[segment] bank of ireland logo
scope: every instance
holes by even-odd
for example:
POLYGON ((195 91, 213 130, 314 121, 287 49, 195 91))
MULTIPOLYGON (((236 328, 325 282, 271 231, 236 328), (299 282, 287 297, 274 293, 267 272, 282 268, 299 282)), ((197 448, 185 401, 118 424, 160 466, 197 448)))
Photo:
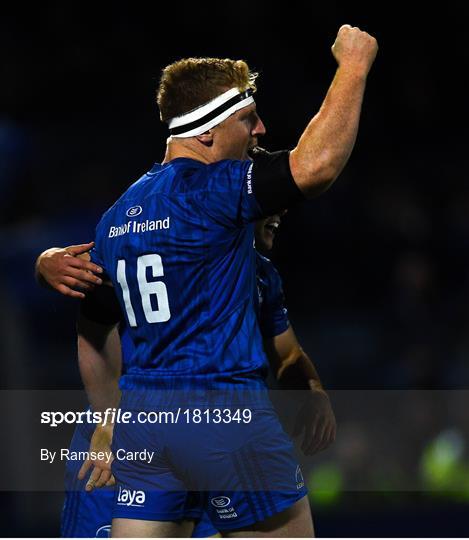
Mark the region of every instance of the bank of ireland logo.
POLYGON ((137 205, 130 208, 126 211, 126 216, 129 217, 135 217, 141 214, 143 210, 141 206, 137 205))
POLYGON ((296 469, 295 477, 297 490, 298 489, 301 489, 305 484, 303 475, 299 465, 298 465, 296 469))
POLYGON ((99 528, 96 532, 95 537, 98 538, 110 538, 111 536, 111 525, 109 524, 110 525, 105 525, 99 528))
POLYGON ((215 497, 211 499, 211 503, 214 507, 219 508, 223 508, 229 505, 231 502, 230 498, 229 498, 225 496, 221 496, 219 497, 215 497))

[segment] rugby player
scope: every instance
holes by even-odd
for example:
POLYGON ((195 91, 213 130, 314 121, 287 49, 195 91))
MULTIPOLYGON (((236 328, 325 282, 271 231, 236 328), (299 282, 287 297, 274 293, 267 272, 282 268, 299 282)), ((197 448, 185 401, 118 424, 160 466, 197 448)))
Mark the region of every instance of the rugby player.
MULTIPOLYGON (((119 394, 109 383, 114 375, 108 361, 116 353, 115 329, 121 317, 119 309, 125 314, 135 351, 128 371, 121 379, 122 395, 119 408, 130 413, 180 407, 181 389, 189 406, 249 407, 253 413, 249 424, 196 422, 181 425, 115 424, 112 449, 155 450, 157 457, 151 464, 115 459, 112 466, 119 494, 139 496, 138 505, 115 498, 111 535, 139 537, 188 536, 205 510, 216 528, 225 536, 313 536, 314 530, 304 482, 298 482, 298 467, 291 444, 280 425, 265 391, 265 359, 252 294, 255 278, 255 262, 253 222, 322 192, 333 183, 349 159, 356 137, 367 75, 378 50, 375 39, 356 28, 341 26, 332 49, 339 66, 319 113, 311 120, 294 149, 248 160, 247 152, 266 131, 253 103, 254 79, 245 62, 213 59, 186 59, 165 67, 157 96, 162 120, 168 123, 170 131, 165 158, 124 193, 98 223, 91 260, 103 268, 113 287, 101 286, 84 299, 78 325, 82 377, 93 410, 101 412, 118 405, 119 394), (108 384, 109 392, 100 392, 108 384)), ((301 361, 288 367, 309 378, 301 361)))
MULTIPOLYGON (((312 432, 304 440, 311 438, 314 442, 312 453, 328 446, 335 438, 336 424, 328 396, 323 389, 318 375, 312 363, 300 347, 288 319, 280 277, 269 259, 262 256, 272 249, 275 236, 281 223, 281 215, 275 215, 255 224, 255 242, 257 251, 256 268, 258 318, 265 348, 268 352, 269 363, 275 372, 275 377, 282 383, 287 379, 285 369, 298 357, 303 357, 303 361, 311 364, 312 375, 309 380, 312 390, 310 394, 311 404, 309 411, 315 414, 315 419, 305 423, 312 432)), ((81 479, 77 477, 82 462, 67 462, 65 484, 66 493, 61 523, 61 536, 68 537, 106 536, 110 533, 114 491, 114 487, 110 485, 85 492, 86 481, 83 473, 81 479)), ((63 248, 51 248, 41 253, 36 262, 36 273, 41 282, 69 297, 77 289, 87 288, 97 282, 88 273, 101 271, 94 265, 90 265, 88 252, 93 243, 63 248), (72 261, 73 256, 79 259, 72 261)), ((94 424, 77 426, 71 444, 71 451, 85 451, 89 450, 94 424)), ((200 522, 196 524, 192 537, 214 536, 217 532, 205 514, 200 522)), ((121 336, 123 367, 125 371, 126 359, 131 357, 132 345, 124 332, 121 336)))

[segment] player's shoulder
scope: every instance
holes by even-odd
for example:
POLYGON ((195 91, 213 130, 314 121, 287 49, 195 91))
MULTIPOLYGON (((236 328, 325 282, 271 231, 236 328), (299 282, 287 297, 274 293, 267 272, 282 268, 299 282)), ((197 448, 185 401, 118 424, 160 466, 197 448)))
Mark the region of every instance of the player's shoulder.
POLYGON ((152 177, 156 171, 156 165, 150 171, 145 173, 137 180, 132 183, 112 205, 103 213, 99 222, 97 226, 98 231, 101 225, 108 223, 109 219, 113 219, 115 213, 127 200, 135 198, 136 192, 140 190, 152 177))
POLYGON ((228 191, 233 188, 233 182, 237 185, 249 176, 252 165, 252 161, 233 160, 227 159, 208 164, 190 158, 180 157, 163 164, 155 164, 154 168, 132 185, 127 192, 127 196, 136 190, 151 191, 170 194, 188 193, 198 191, 228 191))
POLYGON ((128 199, 135 190, 137 185, 142 182, 147 178, 147 173, 141 177, 136 181, 130 185, 116 201, 104 212, 101 218, 100 223, 105 222, 108 217, 112 215, 116 208, 118 208, 124 201, 128 199))
POLYGON ((157 181, 164 171, 164 166, 159 163, 155 163, 151 169, 147 172, 146 172, 135 181, 129 185, 121 195, 107 211, 103 214, 102 219, 104 219, 115 210, 125 203, 136 199, 145 197, 148 191, 152 189, 154 185, 159 185, 157 181))
POLYGON ((216 173, 223 174, 231 174, 243 171, 247 168, 252 168, 253 162, 250 160, 244 160, 224 159, 207 165, 208 171, 215 175, 216 173))
POLYGON ((200 191, 223 192, 238 188, 245 178, 249 178, 249 172, 252 167, 252 161, 233 160, 227 159, 208 164, 188 158, 177 158, 164 165, 161 171, 159 183, 160 191, 168 191, 180 193, 187 193, 200 191))
POLYGON ((257 271, 263 273, 264 277, 275 281, 280 280, 280 275, 278 271, 271 260, 260 253, 256 250, 256 263, 257 271))
POLYGON ((249 181, 252 173, 253 162, 249 160, 234 160, 226 159, 207 165, 207 183, 210 189, 213 189, 218 191, 225 190, 237 189, 239 184, 247 180, 249 181))
POLYGON ((266 266, 273 265, 272 261, 263 255, 258 251, 256 249, 256 264, 260 265, 261 266, 266 266))

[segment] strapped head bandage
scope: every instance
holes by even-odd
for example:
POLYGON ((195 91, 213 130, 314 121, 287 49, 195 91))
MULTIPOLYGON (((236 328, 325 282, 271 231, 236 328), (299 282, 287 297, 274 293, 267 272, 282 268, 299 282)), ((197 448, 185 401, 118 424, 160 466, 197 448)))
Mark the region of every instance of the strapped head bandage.
POLYGON ((185 138, 200 135, 219 124, 237 111, 253 103, 254 103, 253 90, 249 88, 241 93, 237 88, 233 88, 224 93, 205 104, 182 115, 168 121, 171 137, 185 138))

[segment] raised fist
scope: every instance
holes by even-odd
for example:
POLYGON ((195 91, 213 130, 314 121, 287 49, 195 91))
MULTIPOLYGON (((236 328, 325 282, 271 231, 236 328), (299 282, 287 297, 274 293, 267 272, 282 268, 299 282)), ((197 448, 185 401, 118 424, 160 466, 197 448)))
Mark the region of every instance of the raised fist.
POLYGON ((352 27, 349 25, 343 25, 339 30, 336 40, 332 47, 332 52, 339 66, 356 70, 366 76, 372 66, 378 50, 378 45, 376 39, 367 33, 361 30, 357 27, 352 27))

